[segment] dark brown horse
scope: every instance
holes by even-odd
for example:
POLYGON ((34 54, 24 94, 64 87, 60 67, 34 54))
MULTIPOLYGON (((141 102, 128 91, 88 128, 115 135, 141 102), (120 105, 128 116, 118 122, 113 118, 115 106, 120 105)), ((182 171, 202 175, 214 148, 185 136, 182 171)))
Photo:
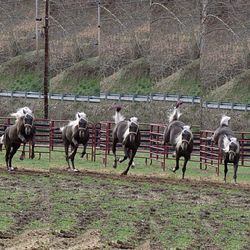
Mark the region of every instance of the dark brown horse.
POLYGON ((62 133, 62 137, 64 145, 65 151, 66 160, 68 164, 68 169, 70 170, 77 171, 79 170, 75 169, 74 160, 79 144, 83 144, 83 151, 81 155, 82 159, 86 153, 86 149, 89 138, 89 133, 88 124, 85 112, 79 113, 79 111, 76 115, 76 120, 68 122, 70 123, 61 129, 62 133), (71 146, 71 151, 69 154, 69 146, 71 146), (71 168, 70 164, 69 160, 71 160, 72 167, 71 168))
POLYGON ((223 115, 221 120, 220 125, 215 131, 212 137, 207 139, 209 139, 215 142, 215 143, 219 148, 219 150, 223 152, 224 164, 224 180, 226 183, 226 177, 228 170, 228 163, 233 163, 234 167, 234 173, 233 178, 236 184, 237 174, 237 172, 240 155, 240 148, 239 143, 232 130, 228 127, 230 118, 231 117, 223 115))
POLYGON ((127 169, 121 174, 123 175, 127 175, 131 165, 133 166, 134 165, 133 160, 136 154, 138 148, 140 144, 140 132, 138 123, 138 119, 135 117, 130 118, 130 120, 126 121, 125 120, 125 119, 120 113, 121 108, 119 106, 116 110, 116 113, 114 117, 115 123, 116 124, 113 130, 112 135, 112 151, 114 156, 114 160, 113 167, 116 168, 117 166, 117 160, 121 163, 127 159, 129 157, 129 161, 127 169), (116 154, 116 144, 120 142, 121 143, 122 143, 124 151, 124 157, 121 159, 117 159, 116 154))
POLYGON ((169 123, 164 132, 163 139, 163 143, 164 145, 168 144, 174 146, 175 146, 175 148, 176 166, 173 168, 173 172, 177 172, 175 171, 179 169, 179 163, 180 157, 184 157, 184 164, 182 170, 182 178, 184 179, 186 168, 187 163, 190 159, 193 148, 193 135, 191 129, 190 131, 190 126, 188 126, 184 123, 181 121, 179 121, 179 116, 180 118, 181 114, 178 108, 181 103, 177 103, 177 104, 172 113, 169 117, 169 123))
POLYGON ((16 121, 14 125, 12 125, 6 129, 3 136, 1 137, 0 142, 0 148, 1 150, 3 143, 5 146, 6 150, 5 159, 8 172, 9 171, 13 171, 15 167, 12 167, 12 159, 14 155, 22 143, 24 143, 24 146, 27 141, 32 140, 32 155, 34 159, 34 147, 35 143, 33 138, 35 129, 33 124, 34 118, 32 111, 27 107, 25 107, 20 109, 15 113, 14 113, 10 115, 16 117, 16 121))

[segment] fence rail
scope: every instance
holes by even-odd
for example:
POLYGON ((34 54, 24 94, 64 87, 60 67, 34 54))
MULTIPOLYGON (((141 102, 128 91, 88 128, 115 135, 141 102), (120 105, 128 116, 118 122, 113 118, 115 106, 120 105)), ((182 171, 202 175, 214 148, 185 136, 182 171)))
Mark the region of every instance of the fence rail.
MULTIPOLYGON (((167 145, 163 146, 162 143, 165 124, 156 124, 140 123, 141 139, 141 145, 136 156, 145 159, 145 163, 155 161, 159 162, 164 170, 167 164, 167 159, 172 159, 171 155, 173 151, 173 147, 167 145)), ((39 154, 39 159, 44 153, 50 156, 52 151, 59 151, 63 152, 63 147, 60 129, 59 128, 69 122, 66 120, 56 120, 36 119, 35 124, 37 131, 36 135, 35 154, 39 154)), ((104 166, 108 166, 108 159, 111 155, 112 136, 112 130, 114 123, 110 121, 101 121, 100 123, 94 124, 89 123, 90 137, 88 145, 88 151, 92 161, 96 161, 96 156, 100 155, 104 166)), ((208 145, 207 137, 211 136, 212 131, 204 130, 200 130, 199 127, 193 126, 194 140, 194 149, 192 155, 196 157, 191 161, 200 162, 200 168, 210 166, 215 167, 217 175, 219 173, 219 168, 222 163, 222 157, 217 147, 213 145, 208 145)), ((250 167, 250 132, 239 132, 235 132, 239 140, 241 148, 240 153, 240 165, 247 167, 250 167)), ((0 117, 0 135, 2 135, 7 127, 14 123, 15 119, 12 117, 0 117)), ((123 153, 121 144, 118 144, 117 153, 122 155, 123 153)), ((31 152, 28 148, 26 152, 31 152)))
MULTIPOLYGON (((142 95, 122 94, 104 93, 100 93, 100 96, 87 96, 68 94, 63 94, 49 93, 49 100, 55 100, 68 101, 79 102, 100 103, 101 100, 114 100, 118 101, 139 102, 150 102, 154 101, 175 102, 179 100, 185 103, 196 104, 200 104, 202 99, 198 96, 177 95, 167 94, 158 94, 142 95)), ((214 109, 221 109, 243 111, 250 111, 250 104, 246 104, 225 102, 221 102, 203 101, 202 106, 203 108, 214 109)), ((21 91, 0 91, 0 96, 5 97, 14 98, 12 97, 20 98, 41 99, 45 97, 41 92, 21 91)))

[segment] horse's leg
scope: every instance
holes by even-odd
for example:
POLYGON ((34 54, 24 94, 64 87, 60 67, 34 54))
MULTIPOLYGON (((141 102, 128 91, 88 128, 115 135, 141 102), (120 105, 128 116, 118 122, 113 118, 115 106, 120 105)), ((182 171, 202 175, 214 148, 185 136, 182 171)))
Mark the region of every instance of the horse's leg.
POLYGON ((26 143, 23 143, 23 149, 19 158, 20 160, 24 160, 25 156, 25 147, 26 143))
POLYGON ((14 169, 14 167, 12 167, 12 159, 14 155, 17 151, 20 146, 21 145, 14 144, 16 145, 13 145, 11 152, 10 150, 9 159, 9 168, 12 172, 14 169))
POLYGON ((65 158, 67 162, 68 166, 68 169, 72 168, 70 166, 68 152, 69 148, 69 144, 67 143, 64 144, 65 154, 65 158))
POLYGON ((173 169, 174 174, 176 171, 177 170, 179 169, 179 161, 180 157, 177 153, 176 156, 176 165, 173 169))
POLYGON ((75 147, 73 153, 72 151, 70 157, 72 165, 72 170, 76 172, 78 172, 77 168, 76 170, 75 168, 74 161, 77 150, 77 147, 75 147))
MULTIPOLYGON (((130 160, 131 158, 131 150, 128 150, 128 156, 130 160)), ((135 166, 135 164, 133 160, 131 167, 134 168, 135 166)))
POLYGON ((116 168, 117 167, 117 163, 116 150, 116 145, 118 141, 117 139, 113 139, 112 148, 113 155, 114 157, 113 168, 116 168))
POLYGON ((35 136, 33 136, 32 139, 32 144, 31 155, 31 159, 34 159, 35 157, 34 151, 35 143, 35 136))
POLYGON ((127 175, 127 174, 129 170, 131 165, 132 165, 133 161, 134 158, 136 153, 137 149, 133 149, 132 152, 131 157, 129 161, 127 169, 120 175, 127 175))
POLYGON ((123 159, 119 159, 120 164, 121 163, 126 160, 129 156, 129 149, 124 146, 124 155, 123 159))
POLYGON ((238 166, 238 162, 236 163, 234 163, 234 174, 233 178, 235 182, 236 183, 237 183, 236 178, 237 180, 237 172, 238 166))
POLYGON ((11 148, 11 146, 9 145, 7 146, 6 144, 6 147, 5 159, 7 170, 9 170, 9 160, 11 148))
POLYGON ((82 159, 86 153, 87 143, 87 141, 84 145, 83 143, 83 150, 81 156, 82 159))
POLYGON ((227 164, 228 164, 226 159, 225 161, 224 159, 224 180, 226 183, 226 176, 228 171, 228 167, 227 164))
POLYGON ((75 146, 74 144, 71 144, 71 151, 69 155, 69 159, 70 159, 75 156, 76 151, 78 147, 79 146, 75 146))
POLYGON ((186 169, 187 161, 188 163, 188 158, 186 157, 185 156, 184 163, 182 170, 182 179, 184 179, 186 169))

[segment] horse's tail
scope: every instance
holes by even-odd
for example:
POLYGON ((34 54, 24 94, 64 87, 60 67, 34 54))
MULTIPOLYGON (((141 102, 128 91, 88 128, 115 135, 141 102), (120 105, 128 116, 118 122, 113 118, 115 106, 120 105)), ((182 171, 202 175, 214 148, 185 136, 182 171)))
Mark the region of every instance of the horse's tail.
POLYGON ((169 123, 176 120, 179 120, 179 118, 181 115, 181 114, 178 107, 180 106, 178 105, 177 107, 177 104, 173 111, 169 116, 169 123))
POLYGON ((231 117, 224 115, 223 115, 221 119, 220 124, 221 126, 225 125, 223 126, 228 126, 229 125, 229 121, 231 118, 231 117))
POLYGON ((0 138, 0 151, 2 151, 3 141, 4 136, 3 134, 0 138))
POLYGON ((115 124, 117 124, 121 121, 124 121, 125 119, 125 117, 124 116, 120 114, 121 108, 122 107, 117 107, 116 109, 115 116, 114 114, 113 118, 115 122, 115 124))

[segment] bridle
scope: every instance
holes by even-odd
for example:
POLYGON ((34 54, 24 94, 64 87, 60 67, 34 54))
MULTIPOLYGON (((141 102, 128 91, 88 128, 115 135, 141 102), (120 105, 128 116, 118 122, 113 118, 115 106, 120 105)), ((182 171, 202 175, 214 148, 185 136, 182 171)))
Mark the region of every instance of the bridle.
MULTIPOLYGON (((85 127, 79 127, 79 122, 78 124, 78 131, 86 131, 87 130, 87 126, 85 127)), ((81 119, 82 121, 83 119, 86 123, 86 125, 88 121, 86 119, 82 118, 81 119)))
POLYGON ((136 131, 135 132, 133 131, 129 131, 128 135, 129 134, 133 134, 137 135, 139 130, 139 128, 138 124, 137 124, 133 122, 130 123, 134 123, 137 127, 136 131))
POLYGON ((191 133, 190 135, 190 139, 189 140, 183 139, 182 138, 182 143, 185 142, 188 144, 190 143, 192 139, 193 139, 191 133))
POLYGON ((27 116, 27 115, 31 117, 32 119, 32 120, 31 124, 27 123, 24 123, 24 127, 27 128, 27 127, 32 128, 33 126, 33 118, 34 120, 33 116, 32 116, 28 114, 26 114, 26 117, 25 115, 24 120, 27 116))

